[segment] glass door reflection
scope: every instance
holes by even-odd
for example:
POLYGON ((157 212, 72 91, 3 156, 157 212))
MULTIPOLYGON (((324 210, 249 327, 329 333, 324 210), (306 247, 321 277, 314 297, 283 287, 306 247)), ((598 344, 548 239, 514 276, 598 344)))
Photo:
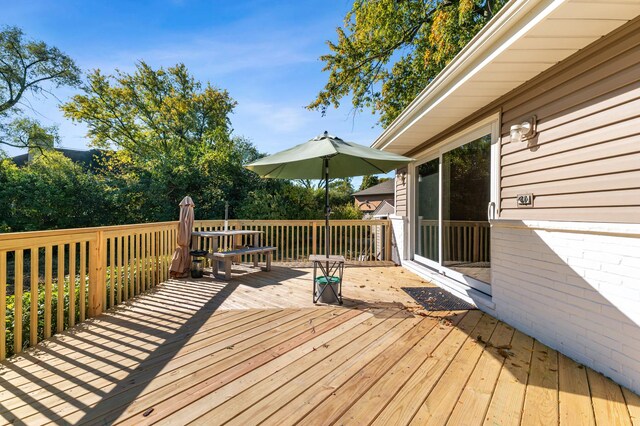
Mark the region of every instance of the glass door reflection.
POLYGON ((490 242, 490 227, 487 216, 487 206, 491 199, 491 135, 487 135, 442 154, 442 244, 442 266, 471 278, 487 283, 491 283, 490 242))
POLYGON ((416 200, 417 204, 416 212, 417 216, 416 225, 416 249, 415 254, 438 264, 440 259, 439 240, 440 231, 439 224, 439 200, 440 194, 439 188, 440 184, 439 173, 440 160, 437 158, 417 166, 417 192, 416 200))

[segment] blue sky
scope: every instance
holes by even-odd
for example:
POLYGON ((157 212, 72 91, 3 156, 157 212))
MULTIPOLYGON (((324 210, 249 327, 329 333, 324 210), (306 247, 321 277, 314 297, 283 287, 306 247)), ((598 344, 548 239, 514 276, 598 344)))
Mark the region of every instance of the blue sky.
MULTIPOLYGON (((117 69, 131 72, 136 61, 142 59, 155 67, 185 63, 196 78, 227 90, 239 104, 231 118, 235 134, 247 137, 263 152, 272 153, 305 141, 326 130, 344 139, 369 145, 381 131, 374 116, 367 110, 354 116, 348 99, 339 110, 331 109, 325 118, 317 111, 308 111, 304 108, 324 85, 328 76, 321 71, 324 64, 317 58, 328 51, 326 40, 336 38, 335 30, 352 4, 349 0, 321 1, 211 1, 177 0, 139 1, 48 0, 12 1, 0 0, 0 25, 15 25, 21 27, 28 37, 56 46, 71 56, 83 70, 100 69, 107 74, 117 69)), ((85 127, 67 121, 59 111, 57 105, 75 93, 72 89, 56 90, 57 99, 51 98, 30 99, 39 119, 46 125, 57 124, 60 128, 62 146, 73 148, 86 148, 85 127)))

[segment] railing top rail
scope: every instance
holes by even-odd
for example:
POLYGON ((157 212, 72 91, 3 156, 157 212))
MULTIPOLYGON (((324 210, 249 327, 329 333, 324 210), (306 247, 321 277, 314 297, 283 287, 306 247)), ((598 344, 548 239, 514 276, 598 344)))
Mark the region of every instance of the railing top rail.
MULTIPOLYGON (((443 223, 449 225, 484 225, 489 226, 490 224, 487 220, 479 220, 475 221, 469 220, 443 220, 443 223)), ((437 224, 440 222, 436 219, 423 219, 419 222, 429 224, 437 224)))
MULTIPOLYGON (((78 228, 20 232, 0 233, 0 242, 5 242, 2 246, 6 249, 8 241, 25 240, 31 240, 28 244, 37 243, 32 239, 39 239, 38 244, 46 244, 58 237, 75 237, 79 240, 86 239, 89 234, 98 232, 113 233, 124 232, 136 230, 142 230, 164 226, 176 226, 179 221, 168 221, 166 222, 158 222, 120 225, 96 227, 78 228)), ((315 222, 318 226, 324 226, 324 221, 320 219, 315 220, 230 220, 230 224, 251 225, 308 225, 315 222)), ((330 224, 334 226, 357 225, 384 225, 390 222, 384 219, 375 219, 373 220, 331 220, 330 224)), ((224 224, 224 220, 216 220, 203 219, 194 221, 194 226, 219 225, 224 224)))
MULTIPOLYGON (((235 219, 227 221, 232 225, 238 223, 244 225, 270 224, 293 225, 305 225, 315 223, 320 226, 324 225, 324 219, 285 220, 261 220, 235 219)), ((389 219, 331 219, 330 225, 351 225, 355 224, 372 225, 380 225, 389 223, 389 219)), ((206 219, 194 220, 195 225, 203 224, 220 225, 224 223, 224 220, 215 219, 211 220, 206 219)))
POLYGON ((97 227, 62 229, 39 231, 16 232, 8 233, 0 233, 0 241, 20 239, 43 238, 47 237, 64 236, 93 233, 101 231, 105 232, 127 230, 150 228, 168 225, 177 225, 179 221, 170 221, 168 222, 159 222, 135 224, 120 225, 97 227))

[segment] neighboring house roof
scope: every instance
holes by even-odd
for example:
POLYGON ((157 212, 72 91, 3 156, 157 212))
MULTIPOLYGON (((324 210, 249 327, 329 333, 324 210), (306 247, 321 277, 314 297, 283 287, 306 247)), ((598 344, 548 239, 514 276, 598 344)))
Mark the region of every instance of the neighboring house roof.
POLYGON ((351 194, 354 196, 377 195, 381 195, 394 194, 395 187, 395 183, 393 179, 389 179, 379 184, 351 194))
MULTIPOLYGON (((65 148, 52 148, 56 151, 61 153, 74 162, 88 168, 94 168, 98 165, 96 160, 104 155, 103 151, 97 149, 85 150, 81 150, 65 148)), ((13 162, 20 167, 24 166, 30 160, 30 154, 27 153, 12 157, 13 162)))
POLYGON ((438 135, 566 58, 634 18, 640 14, 640 2, 581 2, 565 0, 511 0, 402 112, 373 143, 372 147, 403 154, 438 135))
POLYGON ((395 213, 395 208, 392 203, 386 200, 383 200, 378 206, 371 214, 374 217, 384 216, 388 216, 395 213))

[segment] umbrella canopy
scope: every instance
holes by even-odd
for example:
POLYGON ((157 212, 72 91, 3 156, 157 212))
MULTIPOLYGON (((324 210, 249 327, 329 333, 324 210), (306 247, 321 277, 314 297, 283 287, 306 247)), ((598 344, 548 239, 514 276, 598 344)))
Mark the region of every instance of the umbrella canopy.
POLYGON ((189 244, 190 244, 194 218, 194 204, 192 198, 187 196, 180 202, 180 213, 179 226, 177 236, 177 247, 173 255, 170 267, 170 275, 173 277, 184 277, 189 274, 190 266, 189 244))
POLYGON ((329 219, 331 210, 329 204, 329 178, 341 178, 371 174, 377 174, 386 173, 414 160, 410 158, 345 141, 335 136, 330 135, 325 130, 324 134, 287 150, 263 158, 244 167, 266 178, 299 179, 325 179, 325 238, 326 256, 329 257, 329 219))
POLYGON ((365 175, 386 173, 412 161, 412 159, 399 155, 360 145, 352 142, 348 142, 324 132, 325 133, 304 143, 256 161, 245 167, 266 178, 298 179, 325 179, 324 159, 329 159, 329 173, 331 178, 341 178, 365 175))

